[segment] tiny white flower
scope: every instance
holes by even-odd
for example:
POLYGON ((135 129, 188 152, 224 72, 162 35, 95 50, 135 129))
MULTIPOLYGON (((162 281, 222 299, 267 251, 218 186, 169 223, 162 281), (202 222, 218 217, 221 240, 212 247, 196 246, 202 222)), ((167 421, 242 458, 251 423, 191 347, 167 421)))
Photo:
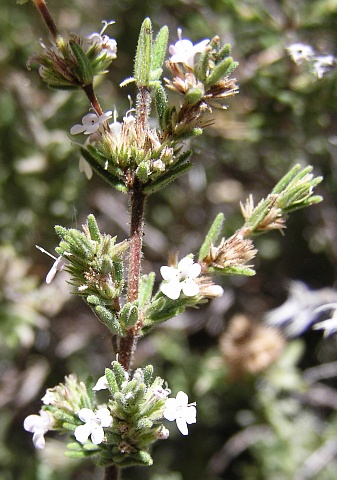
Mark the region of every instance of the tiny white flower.
POLYGON ((103 376, 99 378, 95 385, 92 389, 92 390, 97 391, 101 390, 108 389, 108 382, 106 378, 106 375, 103 375, 103 376))
POLYGON ((103 35, 104 32, 108 26, 113 24, 116 22, 112 21, 108 22, 104 20, 102 22, 104 25, 100 33, 95 32, 87 37, 93 42, 91 43, 95 43, 99 45, 104 49, 105 49, 107 54, 111 59, 115 59, 117 56, 117 43, 115 39, 111 39, 107 34, 103 35))
POLYGON ((316 329, 323 329, 324 331, 324 337, 327 337, 337 332, 337 303, 329 303, 331 304, 326 304, 316 309, 315 312, 318 313, 328 310, 332 310, 332 317, 323 321, 317 323, 311 328, 316 329))
POLYGON ((51 414, 47 411, 41 410, 39 415, 29 415, 24 421, 24 429, 29 432, 33 433, 33 442, 36 449, 44 449, 45 443, 44 434, 48 432, 53 426, 54 420, 51 414))
POLYGON ((80 133, 84 133, 86 135, 90 135, 98 130, 101 125, 112 117, 112 111, 108 111, 100 115, 95 114, 97 113, 90 113, 85 115, 82 119, 82 124, 75 124, 70 130, 70 134, 75 135, 80 133))
POLYGON ((314 72, 318 79, 321 79, 325 73, 331 69, 335 62, 335 58, 331 55, 327 55, 323 56, 314 56, 313 59, 312 68, 314 72))
POLYGON ((166 440, 169 436, 169 431, 166 427, 162 426, 160 430, 157 432, 156 437, 159 440, 166 440))
POLYGON ((176 421, 177 426, 180 432, 184 435, 188 435, 188 429, 187 425, 190 424, 196 423, 196 403, 194 402, 190 404, 188 402, 188 398, 187 394, 182 391, 179 391, 176 396, 176 398, 171 398, 167 399, 165 403, 164 418, 170 421, 176 421))
POLYGON ((165 389, 161 387, 154 387, 152 390, 152 392, 157 398, 162 399, 166 398, 171 392, 171 390, 169 389, 165 389))
POLYGON ((308 45, 300 43, 295 43, 286 48, 286 49, 293 60, 296 64, 301 64, 304 60, 307 61, 311 60, 314 55, 314 51, 310 45, 308 45))
POLYGON ((41 399, 44 405, 53 405, 55 401, 55 394, 51 389, 47 389, 46 393, 41 399))
POLYGON ((110 412, 107 408, 102 408, 98 409, 95 413, 91 410, 87 408, 84 408, 79 411, 78 415, 81 420, 86 423, 77 427, 74 432, 74 435, 77 441, 81 443, 85 443, 90 435, 92 443, 97 445, 103 442, 104 436, 104 432, 103 427, 110 427, 112 423, 112 418, 110 412))
POLYGON ((177 267, 162 266, 160 270, 162 276, 165 281, 160 288, 161 292, 172 300, 178 299, 182 291, 184 295, 189 297, 197 295, 199 292, 199 285, 193 280, 201 274, 201 267, 199 263, 194 263, 192 258, 187 256, 180 260, 177 267))
POLYGON ((53 279, 58 271, 62 271, 66 263, 66 260, 61 256, 57 258, 56 258, 54 263, 52 267, 48 273, 45 280, 47 284, 50 284, 53 279))
POLYGON ((49 256, 55 260, 55 261, 52 266, 46 277, 46 281, 47 285, 48 283, 49 285, 54 278, 57 272, 58 271, 62 271, 67 262, 65 258, 61 256, 60 255, 57 259, 54 255, 51 254, 41 247, 37 245, 35 245, 37 249, 38 249, 49 256))
POLYGON ((170 54, 172 55, 169 61, 173 63, 181 63, 192 69, 193 69, 194 65, 194 58, 197 53, 201 53, 205 51, 206 47, 210 40, 208 39, 203 40, 195 45, 191 41, 187 39, 182 39, 181 36, 182 31, 178 28, 178 35, 179 39, 174 45, 170 45, 169 50, 170 54))

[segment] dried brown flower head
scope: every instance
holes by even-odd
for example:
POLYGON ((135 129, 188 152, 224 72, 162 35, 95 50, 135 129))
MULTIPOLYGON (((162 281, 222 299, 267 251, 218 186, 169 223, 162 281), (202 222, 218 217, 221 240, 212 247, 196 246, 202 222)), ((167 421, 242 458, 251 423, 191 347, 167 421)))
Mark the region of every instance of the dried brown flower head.
POLYGON ((246 374, 256 374, 266 369, 279 358, 285 346, 285 340, 279 330, 258 323, 241 314, 233 317, 228 328, 220 338, 220 348, 228 369, 230 379, 236 380, 246 374))

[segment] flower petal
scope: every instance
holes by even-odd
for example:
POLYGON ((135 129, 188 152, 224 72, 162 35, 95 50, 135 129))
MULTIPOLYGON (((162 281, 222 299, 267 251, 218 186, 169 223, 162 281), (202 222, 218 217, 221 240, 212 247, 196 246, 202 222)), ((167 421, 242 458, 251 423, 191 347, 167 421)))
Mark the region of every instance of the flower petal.
POLYGON ((179 298, 181 291, 181 285, 179 281, 177 280, 173 280, 167 283, 163 283, 160 287, 161 292, 169 298, 173 300, 175 300, 179 298))
POLYGON ((41 420, 40 416, 33 414, 26 417, 23 425, 25 430, 32 433, 34 432, 36 427, 41 421, 41 420))
POLYGON ((45 446, 45 441, 43 433, 39 432, 38 433, 34 433, 33 438, 33 442, 36 449, 43 449, 45 446))
POLYGON ((81 133, 85 131, 87 127, 83 125, 79 124, 77 124, 72 127, 71 126, 70 133, 71 135, 75 135, 81 133))
POLYGON ((190 297, 197 295, 199 292, 199 285, 195 283, 192 279, 187 278, 183 283, 182 281, 182 289, 185 296, 190 297))
POLYGON ((176 420, 177 427, 182 434, 183 435, 188 435, 188 429, 187 424, 184 418, 178 417, 176 420))
POLYGON ((96 413, 96 418, 98 418, 100 420, 102 428, 103 427, 110 427, 112 422, 112 418, 110 414, 110 411, 106 408, 100 408, 96 413))
POLYGON ((164 280, 165 280, 169 281, 174 279, 177 278, 179 271, 178 273, 178 269, 171 267, 167 266, 163 266, 160 268, 160 272, 164 280))
POLYGON ((177 404, 179 407, 183 407, 188 405, 188 396, 185 392, 181 391, 179 391, 176 396, 176 400, 177 404))
POLYGON ((89 435, 92 433, 92 429, 90 425, 89 424, 85 424, 77 427, 74 432, 74 435, 77 441, 78 441, 81 443, 85 443, 88 439, 89 435))
POLYGON ((201 272, 201 265, 198 263, 193 263, 195 264, 191 265, 188 271, 188 276, 191 278, 195 278, 199 276, 201 272))
POLYGON ((93 430, 91 435, 91 439, 93 443, 97 445, 101 443, 103 443, 102 442, 104 438, 104 431, 102 427, 100 426, 96 426, 93 430))
POLYGON ((175 421, 177 417, 177 413, 175 409, 165 409, 163 414, 164 418, 168 420, 169 421, 175 421))
POLYGON ((88 422, 94 419, 95 419, 95 415, 93 411, 87 408, 82 408, 78 413, 78 417, 84 422, 88 422))

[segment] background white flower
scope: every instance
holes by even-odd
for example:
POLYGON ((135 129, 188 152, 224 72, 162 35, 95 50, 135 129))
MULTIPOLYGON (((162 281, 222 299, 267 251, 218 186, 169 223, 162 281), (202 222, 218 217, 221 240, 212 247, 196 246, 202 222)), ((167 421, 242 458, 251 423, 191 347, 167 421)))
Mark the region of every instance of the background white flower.
POLYGON ((104 20, 101 22, 105 25, 104 26, 100 32, 100 33, 95 32, 87 37, 93 42, 91 43, 95 43, 99 45, 104 49, 105 49, 107 54, 111 59, 115 59, 117 55, 117 43, 115 39, 111 39, 107 34, 103 35, 104 32, 108 26, 113 24, 116 22, 112 21, 108 22, 104 20))
POLYGON ((315 324, 312 328, 315 329, 323 329, 324 331, 324 337, 327 337, 337 332, 337 303, 329 303, 331 304, 327 304, 320 307, 315 310, 316 313, 320 313, 327 310, 332 310, 332 314, 331 318, 322 321, 315 324))
POLYGON ((176 396, 176 398, 171 398, 167 399, 165 403, 164 418, 170 421, 176 421, 177 426, 180 432, 184 435, 188 435, 188 429, 187 424, 191 424, 196 423, 196 402, 188 404, 188 397, 186 393, 182 391, 179 391, 176 396))
POLYGON ((78 416, 86 424, 81 425, 76 428, 74 433, 76 440, 81 443, 85 443, 90 435, 92 443, 97 444, 95 445, 102 443, 104 436, 104 432, 103 427, 107 427, 111 426, 112 422, 112 418, 108 409, 104 408, 98 409, 95 413, 91 410, 87 408, 84 408, 79 411, 78 416))
POLYGON ((321 79, 327 71, 328 72, 332 68, 335 62, 335 58, 331 55, 325 55, 323 56, 315 56, 313 57, 313 61, 312 68, 318 79, 321 79))
POLYGON ((29 415, 24 421, 24 429, 29 432, 33 433, 33 442, 36 449, 44 449, 45 443, 44 434, 50 430, 53 426, 54 420, 51 414, 47 411, 41 410, 39 415, 29 415))
POLYGON ((166 282, 161 285, 160 289, 162 293, 174 301, 179 298, 181 291, 188 297, 197 295, 199 292, 199 286, 193 279, 199 276, 201 272, 201 267, 198 263, 194 263, 192 258, 187 256, 180 260, 177 267, 162 266, 160 270, 162 277, 166 282))
POLYGON ((169 61, 173 63, 181 63, 193 69, 194 65, 194 58, 196 54, 204 52, 206 47, 210 40, 206 39, 194 45, 190 40, 181 38, 181 29, 178 29, 178 35, 179 39, 174 45, 170 45, 169 50, 170 54, 172 55, 169 61))
POLYGON ((314 56, 314 52, 313 48, 309 45, 304 44, 300 43, 295 43, 286 48, 289 54, 292 58, 295 63, 298 64, 302 63, 304 61, 308 61, 314 56))
POLYGON ((90 135, 96 131, 97 131, 100 126, 106 121, 112 118, 112 111, 108 111, 99 116, 95 113, 90 113, 85 115, 82 119, 82 124, 75 124, 70 130, 71 135, 75 135, 83 132, 86 135, 90 135))

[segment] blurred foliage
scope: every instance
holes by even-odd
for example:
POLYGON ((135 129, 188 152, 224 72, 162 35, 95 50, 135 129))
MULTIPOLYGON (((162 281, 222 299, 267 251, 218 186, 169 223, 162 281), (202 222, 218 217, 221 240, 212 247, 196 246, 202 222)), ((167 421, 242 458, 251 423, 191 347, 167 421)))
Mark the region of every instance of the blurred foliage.
MULTIPOLYGON (((202 0, 96 1, 81 0, 48 2, 59 28, 86 35, 101 29, 101 19, 117 21, 108 33, 118 42, 118 56, 111 71, 97 87, 104 110, 117 108, 121 117, 129 105, 128 95, 135 96, 132 84, 120 90, 117 85, 130 75, 139 28, 144 17, 149 15, 156 27, 168 24, 171 44, 175 42, 177 26, 182 28, 184 36, 195 41, 219 34, 222 43, 231 42, 234 59, 240 62, 236 74, 241 93, 229 101, 228 112, 214 111, 214 125, 194 145, 195 167, 184 177, 148 200, 144 273, 165 264, 168 249, 181 249, 181 256, 197 249, 217 212, 225 212, 225 236, 231 235, 242 222, 238 206, 252 192, 256 201, 266 195, 282 175, 295 163, 312 164, 316 175, 325 175, 317 193, 323 194, 325 203, 292 215, 284 238, 278 233, 256 239, 259 252, 256 277, 224 281, 225 295, 198 311, 184 313, 139 343, 136 360, 137 366, 150 361, 176 391, 183 388, 198 404, 198 422, 184 439, 173 431, 169 440, 156 445, 152 469, 129 469, 122 478, 160 480, 239 480, 335 479, 337 418, 336 377, 323 374, 312 383, 307 374, 337 360, 335 339, 321 341, 321 333, 309 332, 300 340, 290 341, 277 362, 269 368, 231 380, 219 344, 228 321, 238 311, 259 321, 265 312, 283 302, 289 279, 300 279, 316 289, 334 285, 337 261, 337 192, 336 70, 318 81, 302 66, 294 65, 284 49, 293 42, 309 43, 321 54, 337 54, 337 2, 333 0, 265 1, 202 0)), ((47 34, 37 11, 30 2, 20 6, 11 0, 3 0, 0 19, 0 244, 0 281, 1 287, 0 336, 0 480, 58 480, 100 478, 101 472, 90 464, 71 461, 63 455, 65 447, 60 437, 48 439, 46 449, 37 454, 22 427, 24 417, 37 409, 45 389, 61 381, 64 375, 75 370, 83 378, 89 373, 98 378, 112 360, 109 342, 84 305, 69 295, 63 277, 47 287, 43 279, 53 262, 34 248, 36 242, 51 251, 57 242, 52 229, 55 223, 71 227, 81 225, 89 212, 95 213, 101 230, 124 239, 129 228, 125 196, 110 193, 98 177, 88 182, 78 170, 79 153, 68 138, 69 129, 87 112, 88 106, 82 94, 47 91, 36 70, 28 71, 25 64, 47 34)))

